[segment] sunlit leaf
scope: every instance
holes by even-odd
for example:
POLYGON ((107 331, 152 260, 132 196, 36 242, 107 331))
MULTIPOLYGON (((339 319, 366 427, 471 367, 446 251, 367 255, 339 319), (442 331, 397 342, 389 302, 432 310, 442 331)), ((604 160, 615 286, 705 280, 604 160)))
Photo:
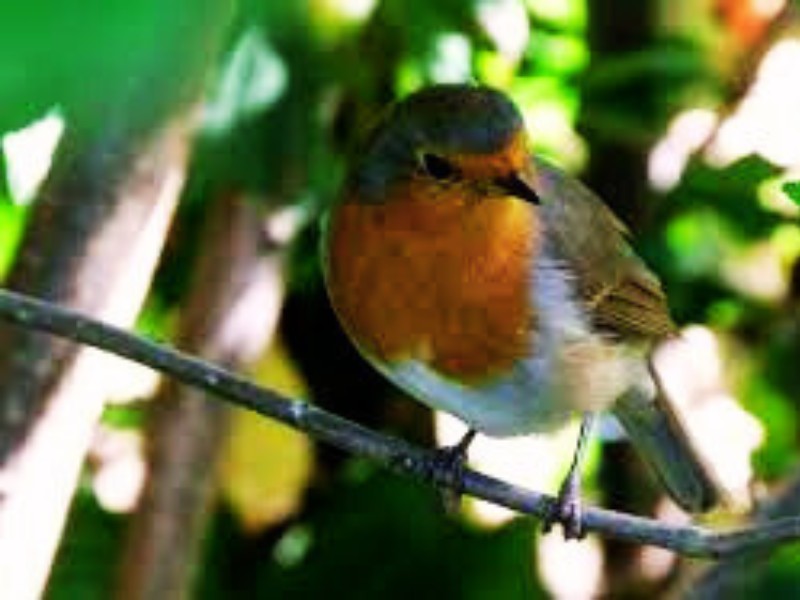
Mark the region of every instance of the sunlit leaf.
POLYGON ((52 110, 21 130, 7 133, 0 138, 2 149, 6 164, 6 175, 9 192, 16 203, 25 204, 32 200, 49 171, 55 151, 64 129, 64 119, 58 110, 52 110))
POLYGON ((27 208, 13 204, 8 198, 0 197, 0 280, 4 276, 10 265, 23 232, 27 214, 27 208))
MULTIPOLYGON (((312 447, 309 438, 281 424, 248 411, 239 410, 234 413, 229 440, 222 459, 222 487, 224 496, 246 530, 255 532, 286 519, 297 510, 309 479, 312 462, 312 447)), ((274 347, 255 369, 258 382, 294 398, 306 395, 302 382, 281 347, 274 347)))

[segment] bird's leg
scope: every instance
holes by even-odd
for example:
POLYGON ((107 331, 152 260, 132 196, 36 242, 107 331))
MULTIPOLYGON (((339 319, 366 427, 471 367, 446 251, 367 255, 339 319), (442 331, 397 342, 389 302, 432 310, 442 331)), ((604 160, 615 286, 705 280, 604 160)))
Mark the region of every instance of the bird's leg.
POLYGON ((439 482, 440 492, 445 509, 449 513, 455 513, 459 506, 463 483, 463 472, 467 459, 468 449, 477 434, 476 430, 470 428, 457 444, 440 448, 436 451, 436 457, 433 464, 434 480, 439 482))
POLYGON ((562 525, 565 539, 580 539, 584 537, 583 524, 583 513, 581 493, 582 483, 582 473, 586 450, 596 418, 595 413, 585 413, 582 419, 577 446, 569 471, 561 486, 556 503, 552 512, 544 521, 544 531, 548 533, 555 521, 562 525))

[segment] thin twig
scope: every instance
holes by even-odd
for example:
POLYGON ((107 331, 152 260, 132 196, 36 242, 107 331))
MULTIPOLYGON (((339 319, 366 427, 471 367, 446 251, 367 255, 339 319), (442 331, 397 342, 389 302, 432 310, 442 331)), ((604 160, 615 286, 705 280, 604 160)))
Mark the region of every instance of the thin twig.
MULTIPOLYGON (((219 367, 154 342, 59 307, 12 292, 0 289, 0 319, 31 329, 40 330, 125 357, 169 375, 184 383, 210 392, 231 403, 280 421, 317 439, 354 454, 370 458, 394 470, 440 486, 454 485, 436 466, 436 454, 392 437, 378 433, 301 401, 293 400, 258 386, 219 367)), ((666 548, 687 556, 710 558, 727 557, 800 539, 800 518, 785 518, 728 532, 713 532, 699 527, 670 525, 654 520, 587 506, 584 516, 584 529, 607 536, 666 548)), ((553 497, 521 488, 466 469, 459 487, 462 492, 540 519, 549 514, 555 503, 553 497)))

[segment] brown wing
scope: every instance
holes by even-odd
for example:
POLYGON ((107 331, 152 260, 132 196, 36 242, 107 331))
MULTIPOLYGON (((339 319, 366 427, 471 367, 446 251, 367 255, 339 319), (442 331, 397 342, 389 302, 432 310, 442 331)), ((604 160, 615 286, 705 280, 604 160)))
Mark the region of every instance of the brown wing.
POLYGON ((539 194, 542 198, 541 210, 556 256, 581 275, 576 280, 579 295, 592 315, 593 322, 598 329, 623 338, 660 338, 675 329, 669 315, 665 296, 658 280, 634 253, 627 241, 629 234, 626 228, 595 195, 578 181, 539 159, 535 159, 539 180, 539 194))

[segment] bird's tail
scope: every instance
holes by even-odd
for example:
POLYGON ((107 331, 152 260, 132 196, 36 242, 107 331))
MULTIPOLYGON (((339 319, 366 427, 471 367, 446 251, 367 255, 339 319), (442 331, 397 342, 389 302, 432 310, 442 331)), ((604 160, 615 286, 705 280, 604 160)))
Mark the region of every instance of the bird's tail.
POLYGON ((637 387, 618 400, 614 408, 614 414, 621 423, 644 460, 655 472, 673 499, 683 508, 689 512, 695 513, 708 511, 719 503, 721 496, 720 489, 711 472, 693 446, 678 416, 658 384, 658 380, 654 377, 657 391, 653 395, 637 387))

